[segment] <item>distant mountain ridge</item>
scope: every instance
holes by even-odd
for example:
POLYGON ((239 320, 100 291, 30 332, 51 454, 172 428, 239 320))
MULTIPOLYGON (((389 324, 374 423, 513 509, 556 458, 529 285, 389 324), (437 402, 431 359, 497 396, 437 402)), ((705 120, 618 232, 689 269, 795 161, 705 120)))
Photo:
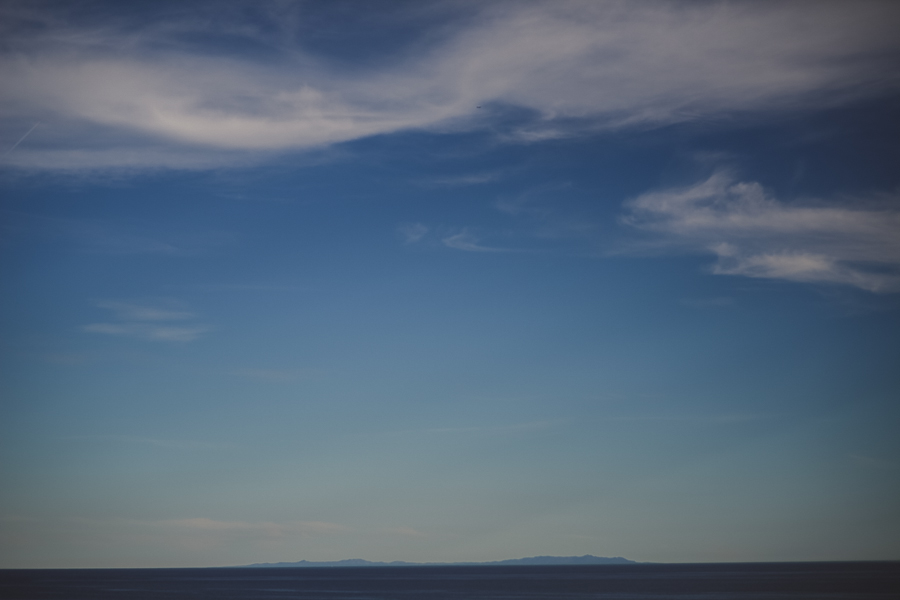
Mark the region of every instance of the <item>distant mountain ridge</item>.
POLYGON ((601 557, 590 555, 561 557, 557 556, 540 556, 485 562, 463 562, 443 563, 439 562, 419 563, 400 561, 385 562, 369 561, 361 559, 348 559, 337 561, 311 561, 303 560, 295 562, 257 563, 243 566, 249 568, 311 567, 355 567, 420 566, 475 566, 480 565, 491 566, 514 565, 587 565, 610 564, 637 564, 636 562, 622 557, 601 557))

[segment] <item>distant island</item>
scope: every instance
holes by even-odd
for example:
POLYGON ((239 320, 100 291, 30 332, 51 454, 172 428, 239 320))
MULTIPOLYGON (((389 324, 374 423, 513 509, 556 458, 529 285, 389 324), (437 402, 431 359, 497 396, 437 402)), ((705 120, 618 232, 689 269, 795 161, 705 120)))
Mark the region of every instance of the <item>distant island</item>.
POLYGON ((544 565, 589 565, 612 564, 637 564, 636 561, 629 560, 622 557, 600 557, 591 555, 562 557, 556 556, 541 556, 486 562, 423 563, 419 563, 400 561, 385 562, 369 561, 361 559, 348 559, 337 561, 311 561, 303 560, 295 562, 258 563, 242 566, 249 568, 314 567, 383 567, 426 566, 463 566, 544 565))

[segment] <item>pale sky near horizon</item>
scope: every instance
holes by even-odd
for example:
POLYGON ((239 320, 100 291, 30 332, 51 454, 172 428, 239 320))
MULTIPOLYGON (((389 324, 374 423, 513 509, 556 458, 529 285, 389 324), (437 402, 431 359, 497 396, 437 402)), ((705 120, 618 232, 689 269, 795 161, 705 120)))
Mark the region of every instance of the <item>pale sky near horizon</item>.
POLYGON ((3 2, 0 11, 0 568, 217 566, 304 560, 488 561, 537 555, 599 555, 660 562, 900 559, 900 37, 900 5, 894 2, 468 2, 3 2))

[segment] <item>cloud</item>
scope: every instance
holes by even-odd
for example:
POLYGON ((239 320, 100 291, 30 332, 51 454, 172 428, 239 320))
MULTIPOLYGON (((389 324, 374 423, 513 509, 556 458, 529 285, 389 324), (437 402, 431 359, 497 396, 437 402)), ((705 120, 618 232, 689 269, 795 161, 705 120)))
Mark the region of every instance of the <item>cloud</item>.
MULTIPOLYGON (((439 230, 436 235, 440 239, 440 243, 447 248, 469 252, 495 253, 523 252, 527 250, 483 245, 476 236, 466 229, 447 235, 448 229, 443 227, 443 233, 439 230)), ((404 236, 406 245, 420 242, 430 231, 428 227, 419 223, 401 225, 397 230, 404 236)))
POLYGON ((518 250, 504 248, 484 246, 480 244, 478 239, 466 230, 446 237, 441 240, 444 246, 455 249, 472 252, 515 252, 518 250))
POLYGON ((113 301, 97 302, 98 307, 112 310, 116 312, 117 318, 125 320, 146 321, 159 321, 182 320, 194 318, 194 314, 186 311, 180 311, 113 301))
POLYGON ((162 326, 137 323, 95 323, 86 325, 82 328, 84 332, 112 335, 134 337, 150 340, 182 342, 194 341, 204 333, 208 332, 210 328, 203 326, 189 327, 162 326))
POLYGON ((502 171, 487 172, 477 173, 447 177, 427 179, 424 183, 430 185, 452 187, 459 187, 486 184, 498 181, 504 176, 502 171))
POLYGON ((192 320, 195 314, 185 311, 115 301, 97 302, 98 307, 114 311, 117 321, 87 324, 81 328, 84 332, 120 336, 133 337, 146 340, 180 342, 188 342, 196 340, 204 333, 210 331, 210 327, 200 324, 172 325, 167 322, 192 320))
POLYGON ((514 216, 529 216, 544 219, 550 215, 552 211, 547 205, 548 198, 559 195, 559 192, 570 186, 564 185, 545 186, 522 193, 514 197, 503 197, 495 202, 495 207, 502 212, 514 216))
POLYGON ((25 139, 40 123, 35 123, 32 127, 28 129, 29 130, 13 144, 4 154, 4 156, 8 154, 14 150, 21 142, 25 140, 25 139))
POLYGON ((736 182, 728 173, 718 172, 706 180, 685 188, 663 190, 642 195, 626 203, 626 214, 621 218, 624 224, 656 234, 656 248, 709 253, 718 257, 712 268, 713 273, 811 283, 843 284, 874 292, 900 292, 900 212, 896 207, 898 198, 845 198, 840 205, 817 200, 788 203, 772 198, 758 182, 736 182))
MULTIPOLYGON (((553 2, 442 3, 431 8, 447 16, 395 27, 402 35, 384 52, 355 43, 356 30, 349 26, 333 30, 343 55, 315 47, 305 4, 196 3, 191 11, 143 12, 132 18, 57 4, 4 3, 3 12, 5 49, 0 55, 0 131, 9 132, 10 144, 33 122, 43 123, 2 160, 7 164, 38 169, 141 168, 199 168, 264 159, 273 153, 324 146, 373 135, 413 129, 440 131, 495 128, 497 115, 512 106, 531 116, 504 134, 513 141, 538 141, 605 129, 671 123, 726 113, 832 105, 897 89, 900 6, 889 2, 592 2, 576 0, 553 2), (248 19, 241 8, 256 10, 256 20, 248 19)), ((411 17, 391 12, 400 24, 411 17)))
POLYGON ((399 233, 403 236, 406 244, 411 244, 419 241, 428 233, 429 229, 427 226, 421 223, 407 223, 399 226, 398 229, 399 233))

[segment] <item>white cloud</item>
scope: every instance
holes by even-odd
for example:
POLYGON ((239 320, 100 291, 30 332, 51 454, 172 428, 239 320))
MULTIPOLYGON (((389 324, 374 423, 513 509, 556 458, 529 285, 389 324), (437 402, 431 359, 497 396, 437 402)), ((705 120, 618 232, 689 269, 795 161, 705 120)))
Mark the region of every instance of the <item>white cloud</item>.
POLYGON ((900 216, 895 198, 890 204, 862 198, 844 199, 840 207, 820 201, 786 203, 773 198, 757 182, 736 182, 727 173, 719 172, 703 182, 684 188, 647 193, 626 203, 627 214, 622 218, 625 224, 657 234, 656 242, 663 248, 708 252, 717 257, 713 273, 814 283, 846 284, 874 292, 900 291, 900 216))
POLYGON ((114 301, 98 302, 98 307, 112 310, 116 312, 116 317, 123 320, 146 321, 161 321, 182 320, 189 319, 194 317, 193 313, 181 311, 114 301))
POLYGON ((117 336, 124 336, 156 341, 187 342, 196 340, 204 333, 211 331, 208 326, 200 324, 171 325, 167 322, 191 320, 196 316, 187 311, 114 301, 98 302, 98 307, 114 311, 117 321, 113 322, 94 323, 83 326, 82 331, 117 336))
POLYGON ((86 325, 82 328, 85 332, 141 338, 149 340, 183 342, 194 341, 204 333, 208 332, 209 328, 204 326, 188 327, 162 326, 138 323, 96 323, 86 325))
POLYGON ((478 185, 490 183, 500 180, 504 174, 500 171, 476 173, 455 176, 430 179, 422 183, 430 185, 453 187, 457 187, 478 185))
POLYGON ((472 252, 515 252, 516 250, 504 248, 485 246, 480 244, 479 240, 469 232, 465 230, 463 231, 446 237, 441 240, 446 247, 454 249, 472 252))
POLYGON ((150 326, 141 332, 142 336, 152 340, 183 342, 193 341, 198 338, 202 334, 207 332, 211 329, 205 326, 189 327, 175 327, 169 326, 165 327, 157 326, 150 326))
POLYGON ((429 229, 427 226, 421 223, 407 223, 398 227, 398 230, 403 237, 406 244, 411 244, 419 241, 428 233, 429 229))
POLYGON ((508 104, 533 111, 535 119, 506 134, 510 139, 533 141, 604 128, 677 122, 727 112, 832 104, 897 88, 900 6, 889 2, 617 2, 559 1, 531 2, 460 3, 457 10, 472 13, 422 37, 428 39, 386 56, 349 66, 293 42, 297 20, 282 12, 270 19, 267 50, 275 55, 266 61, 183 40, 203 38, 200 34, 223 34, 257 43, 264 37, 242 20, 171 16, 166 26, 107 20, 78 25, 57 7, 57 14, 14 3, 6 6, 6 51, 0 55, 0 119, 13 144, 36 121, 43 123, 2 160, 27 168, 158 167, 199 168, 242 161, 274 151, 303 149, 413 128, 442 130, 486 127, 494 111, 508 104))

